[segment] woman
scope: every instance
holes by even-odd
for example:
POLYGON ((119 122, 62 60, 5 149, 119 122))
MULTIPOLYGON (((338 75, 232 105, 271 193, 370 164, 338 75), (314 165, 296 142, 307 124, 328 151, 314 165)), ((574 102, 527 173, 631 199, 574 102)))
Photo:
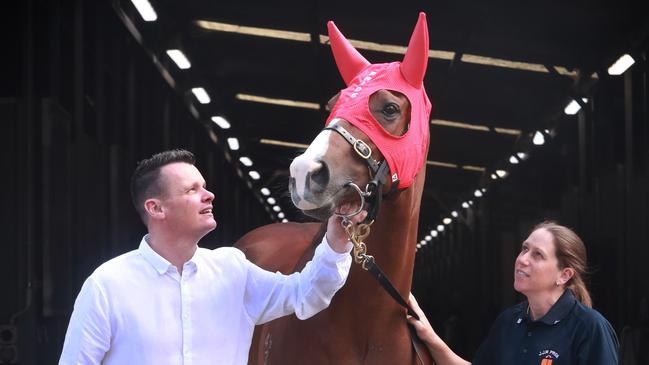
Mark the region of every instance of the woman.
MULTIPOLYGON (((526 296, 527 300, 504 311, 495 321, 486 339, 481 345, 472 364, 529 364, 552 365, 574 364, 603 365, 617 364, 618 341, 615 333, 608 321, 598 312, 591 308, 591 299, 583 279, 587 263, 585 246, 579 237, 571 230, 554 222, 543 222, 535 227, 523 244, 514 266, 514 289, 526 296)), ((408 316, 408 320, 415 328, 420 338, 425 342, 438 365, 470 363, 454 353, 434 331, 414 298, 410 294, 410 303, 421 320, 408 316)))

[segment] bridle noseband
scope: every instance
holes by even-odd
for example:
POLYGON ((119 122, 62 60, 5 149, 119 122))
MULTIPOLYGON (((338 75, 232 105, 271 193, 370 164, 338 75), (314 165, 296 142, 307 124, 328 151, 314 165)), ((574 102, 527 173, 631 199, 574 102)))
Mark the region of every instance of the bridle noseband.
MULTIPOLYGON (((344 138, 352 147, 358 156, 365 161, 370 172, 370 180, 366 186, 364 191, 355 183, 351 181, 346 184, 345 187, 351 187, 358 193, 361 203, 358 209, 351 213, 345 214, 333 213, 345 219, 348 219, 360 213, 365 207, 365 201, 371 201, 373 203, 368 211, 368 215, 365 221, 372 222, 378 214, 383 195, 382 192, 382 186, 386 183, 389 172, 389 167, 385 159, 379 163, 372 156, 372 149, 363 140, 355 138, 352 134, 339 124, 333 123, 322 130, 331 130, 336 132, 344 138)), ((389 190, 385 195, 392 193, 398 185, 398 180, 394 180, 389 190)))

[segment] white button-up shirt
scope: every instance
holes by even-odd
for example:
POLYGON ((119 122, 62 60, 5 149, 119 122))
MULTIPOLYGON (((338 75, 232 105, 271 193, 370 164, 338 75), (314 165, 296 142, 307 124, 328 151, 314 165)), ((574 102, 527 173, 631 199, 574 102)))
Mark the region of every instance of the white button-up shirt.
POLYGON ((340 254, 332 250, 325 240, 317 247, 313 258, 300 273, 286 275, 265 271, 248 261, 240 250, 231 247, 212 250, 198 248, 192 259, 183 265, 182 277, 173 265, 150 248, 144 236, 138 249, 115 258, 101 265, 85 282, 76 300, 59 364, 182 364, 187 365, 218 364, 246 364, 254 326, 294 312, 300 320, 310 317, 328 306, 334 294, 345 282, 351 263, 350 253, 340 254))

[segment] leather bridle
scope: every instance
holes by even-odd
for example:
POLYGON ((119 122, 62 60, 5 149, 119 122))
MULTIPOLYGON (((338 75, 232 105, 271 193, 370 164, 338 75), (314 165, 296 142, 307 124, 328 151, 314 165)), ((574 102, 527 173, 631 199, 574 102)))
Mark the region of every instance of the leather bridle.
POLYGON ((331 130, 336 132, 348 142, 359 157, 365 161, 370 172, 370 180, 366 186, 364 191, 355 183, 351 181, 344 186, 349 187, 358 193, 361 203, 357 210, 347 214, 333 213, 339 216, 348 219, 360 213, 365 207, 365 202, 370 202, 371 206, 368 210, 368 215, 364 222, 373 222, 377 215, 384 195, 391 194, 399 184, 399 180, 395 179, 391 184, 389 191, 383 194, 382 189, 389 177, 389 167, 385 159, 380 162, 376 161, 372 156, 372 149, 362 140, 356 138, 342 126, 336 123, 332 123, 323 130, 331 130))

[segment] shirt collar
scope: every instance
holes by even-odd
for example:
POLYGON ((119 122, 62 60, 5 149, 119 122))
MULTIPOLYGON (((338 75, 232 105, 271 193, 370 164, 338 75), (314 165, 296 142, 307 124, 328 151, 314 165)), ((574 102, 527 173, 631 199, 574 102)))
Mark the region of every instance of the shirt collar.
POLYGON ((143 258, 152 265, 157 272, 161 275, 167 272, 173 265, 167 260, 154 251, 150 246, 148 242, 148 235, 145 235, 142 239, 138 251, 143 258))
MULTIPOLYGON (((576 299, 571 289, 566 289, 557 301, 541 319, 537 321, 548 325, 553 325, 558 323, 567 316, 574 306, 576 302, 576 299)), ((527 322, 532 322, 529 312, 529 305, 527 301, 525 301, 518 306, 515 318, 516 323, 521 323, 523 320, 527 322)))

